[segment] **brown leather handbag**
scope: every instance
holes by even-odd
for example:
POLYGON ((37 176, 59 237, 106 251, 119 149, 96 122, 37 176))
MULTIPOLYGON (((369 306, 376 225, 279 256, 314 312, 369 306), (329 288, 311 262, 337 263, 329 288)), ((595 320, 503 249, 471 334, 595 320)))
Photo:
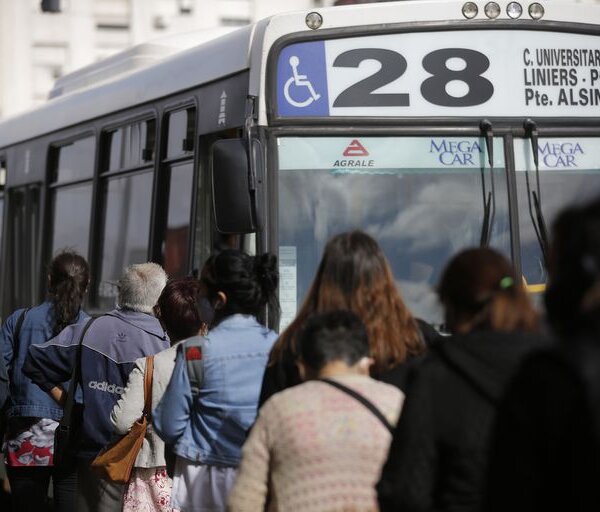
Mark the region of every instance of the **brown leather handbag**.
POLYGON ((154 360, 154 356, 148 356, 146 360, 146 368, 144 374, 144 408, 141 418, 135 422, 129 432, 119 439, 106 447, 93 461, 91 467, 100 477, 114 483, 123 484, 129 481, 134 464, 143 442, 147 428, 147 424, 151 409, 152 395, 152 384, 154 360))

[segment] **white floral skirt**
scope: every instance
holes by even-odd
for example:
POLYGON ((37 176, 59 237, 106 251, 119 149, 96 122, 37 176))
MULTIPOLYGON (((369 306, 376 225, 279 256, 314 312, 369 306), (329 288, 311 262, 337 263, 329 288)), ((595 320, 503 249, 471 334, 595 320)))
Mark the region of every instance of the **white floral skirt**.
POLYGON ((165 467, 156 467, 154 468, 133 468, 132 474, 125 491, 123 508, 123 512, 171 512, 171 507, 170 502, 172 486, 172 481, 168 476, 165 467))

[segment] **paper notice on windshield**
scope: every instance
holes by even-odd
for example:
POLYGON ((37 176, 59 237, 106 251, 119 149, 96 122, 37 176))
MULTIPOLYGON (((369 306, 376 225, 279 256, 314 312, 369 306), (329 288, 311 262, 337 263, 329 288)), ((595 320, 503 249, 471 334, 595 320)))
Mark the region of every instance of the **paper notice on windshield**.
POLYGON ((280 321, 280 333, 292 322, 295 317, 297 309, 297 254, 296 247, 292 246, 281 246, 279 249, 279 261, 280 283, 279 289, 280 295, 281 318, 280 321))

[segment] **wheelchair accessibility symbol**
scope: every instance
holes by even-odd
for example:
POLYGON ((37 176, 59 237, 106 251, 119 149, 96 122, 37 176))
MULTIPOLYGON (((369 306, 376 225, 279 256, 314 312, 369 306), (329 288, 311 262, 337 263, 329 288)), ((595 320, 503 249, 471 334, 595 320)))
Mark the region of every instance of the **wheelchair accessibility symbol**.
POLYGON ((295 54, 288 59, 292 70, 292 76, 285 82, 284 89, 284 96, 287 102, 291 105, 298 108, 303 108, 310 105, 322 96, 316 92, 311 82, 307 79, 307 75, 299 74, 298 67, 300 64, 300 60, 295 54))

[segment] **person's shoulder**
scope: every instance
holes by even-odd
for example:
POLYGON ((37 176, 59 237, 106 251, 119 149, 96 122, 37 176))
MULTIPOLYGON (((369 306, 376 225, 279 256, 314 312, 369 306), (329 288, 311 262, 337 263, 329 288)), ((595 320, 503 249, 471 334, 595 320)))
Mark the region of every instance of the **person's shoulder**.
POLYGON ((364 379, 364 386, 372 396, 393 399, 400 399, 404 396, 404 392, 397 386, 391 383, 385 382, 366 376, 364 379))
POLYGON ((280 391, 271 396, 265 403, 261 409, 267 408, 267 411, 271 409, 278 410, 286 409, 290 406, 305 408, 309 408, 312 403, 312 398, 319 396, 322 392, 322 387, 323 383, 313 380, 309 380, 280 391))

